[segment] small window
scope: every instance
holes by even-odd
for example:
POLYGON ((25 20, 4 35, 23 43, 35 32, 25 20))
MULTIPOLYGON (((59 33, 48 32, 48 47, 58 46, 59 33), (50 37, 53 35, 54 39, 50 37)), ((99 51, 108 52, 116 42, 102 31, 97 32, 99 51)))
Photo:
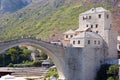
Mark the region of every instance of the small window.
POLYGON ((80 41, 78 41, 78 44, 80 44, 80 41))
POLYGON ((89 16, 89 19, 91 19, 91 16, 89 16))
POLYGON ((68 35, 66 35, 66 38, 68 38, 68 35))
POLYGON ((99 14, 98 17, 101 18, 101 14, 99 14))
POLYGON ((91 25, 91 28, 93 28, 93 25, 91 25))
POLYGON ((88 44, 90 44, 90 40, 88 40, 88 44))
POLYGON ((98 24, 96 24, 96 28, 98 28, 98 24))
POLYGON ((88 27, 88 24, 85 26, 88 27))
POLYGON ((73 36, 74 35, 71 35, 71 39, 73 36))
POLYGON ((107 13, 107 18, 108 20, 109 16, 107 13))
POLYGON ((73 41, 73 44, 75 44, 75 41, 73 41))
POLYGON ((96 40, 95 39, 94 44, 96 44, 96 40))
POLYGON ((100 41, 98 41, 99 46, 100 45, 100 41))
POLYGON ((95 32, 98 33, 98 31, 95 32))
POLYGON ((83 20, 85 20, 84 16, 83 15, 83 20))

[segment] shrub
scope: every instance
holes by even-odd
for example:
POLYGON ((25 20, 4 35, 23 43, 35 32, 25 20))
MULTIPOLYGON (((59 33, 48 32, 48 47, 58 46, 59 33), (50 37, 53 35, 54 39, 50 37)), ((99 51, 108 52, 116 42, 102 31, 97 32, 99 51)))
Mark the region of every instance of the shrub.
POLYGON ((11 63, 7 66, 10 67, 14 67, 13 63, 11 63))
POLYGON ((55 76, 57 79, 59 77, 57 72, 54 68, 50 68, 46 74, 45 75, 46 79, 47 78, 51 76, 55 76))
POLYGON ((40 67, 42 64, 43 63, 39 60, 37 60, 33 62, 33 66, 38 67, 40 67))

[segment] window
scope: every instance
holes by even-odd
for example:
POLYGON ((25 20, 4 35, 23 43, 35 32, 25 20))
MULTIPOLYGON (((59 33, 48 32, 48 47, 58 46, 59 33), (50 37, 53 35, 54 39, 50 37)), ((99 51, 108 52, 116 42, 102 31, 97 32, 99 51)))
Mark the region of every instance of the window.
POLYGON ((99 46, 100 45, 100 41, 98 41, 99 46))
POLYGON ((98 24, 96 24, 96 28, 98 28, 98 24))
POLYGON ((90 44, 90 40, 88 40, 88 44, 90 44))
POLYGON ((85 20, 84 16, 83 15, 83 20, 85 20))
POLYGON ((88 24, 85 26, 88 27, 88 24))
POLYGON ((98 31, 95 32, 98 33, 98 31))
POLYGON ((73 41, 73 44, 75 44, 75 41, 73 41))
POLYGON ((71 39, 73 36, 74 35, 71 35, 71 39))
POLYGON ((108 20, 109 16, 107 13, 107 18, 108 20))
POLYGON ((99 14, 98 17, 101 18, 101 14, 99 14))
POLYGON ((66 38, 68 38, 68 35, 66 35, 66 38))
POLYGON ((91 19, 91 16, 89 16, 89 19, 91 19))
POLYGON ((91 28, 93 28, 93 25, 91 25, 91 28))
POLYGON ((96 40, 95 39, 94 44, 96 44, 96 40))
POLYGON ((80 44, 80 41, 78 41, 78 44, 80 44))

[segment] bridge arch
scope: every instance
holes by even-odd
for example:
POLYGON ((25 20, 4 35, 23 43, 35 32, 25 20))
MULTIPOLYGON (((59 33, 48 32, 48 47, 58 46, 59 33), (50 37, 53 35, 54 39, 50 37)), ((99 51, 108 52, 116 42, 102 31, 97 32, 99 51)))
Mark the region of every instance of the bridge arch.
POLYGON ((63 51, 65 51, 63 47, 54 45, 47 42, 41 41, 40 41, 33 39, 28 38, 26 39, 21 39, 9 41, 3 42, 0 43, 0 53, 1 53, 8 49, 19 45, 20 44, 25 44, 30 45, 34 47, 38 48, 46 52, 46 53, 52 60, 56 66, 58 71, 59 77, 60 79, 64 80, 66 76, 65 75, 66 71, 65 73, 66 69, 65 71, 65 57, 64 59, 65 52, 63 51))

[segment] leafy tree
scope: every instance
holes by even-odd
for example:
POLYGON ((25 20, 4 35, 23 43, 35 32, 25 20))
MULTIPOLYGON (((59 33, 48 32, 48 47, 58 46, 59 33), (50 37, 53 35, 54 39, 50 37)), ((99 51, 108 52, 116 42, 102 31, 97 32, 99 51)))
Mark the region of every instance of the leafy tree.
POLYGON ((8 66, 9 67, 13 67, 14 66, 11 62, 8 66))
POLYGON ((104 64, 102 65, 101 66, 98 72, 97 71, 97 75, 96 80, 118 80, 118 70, 119 66, 117 65, 104 64))
POLYGON ((115 80, 113 77, 109 77, 107 80, 115 80))
POLYGON ((106 72, 109 68, 110 65, 108 64, 104 64, 103 66, 102 64, 98 72, 97 71, 97 75, 96 80, 102 80, 100 79, 104 80, 107 80, 108 74, 107 76, 106 72))
POLYGON ((51 76, 55 76, 57 79, 59 77, 56 69, 54 68, 50 68, 46 74, 45 75, 46 79, 47 78, 51 76))
POLYGON ((39 60, 35 60, 33 63, 33 66, 38 67, 40 67, 42 64, 43 63, 39 60))
POLYGON ((44 53, 46 52, 41 51, 40 56, 41 58, 42 56, 42 59, 46 60, 48 56, 44 53))
POLYGON ((107 71, 107 73, 110 77, 111 76, 116 80, 118 76, 119 65, 111 65, 107 71))
POLYGON ((13 63, 17 63, 18 59, 17 60, 18 56, 18 51, 14 48, 12 48, 8 50, 7 53, 11 56, 11 60, 13 63))

